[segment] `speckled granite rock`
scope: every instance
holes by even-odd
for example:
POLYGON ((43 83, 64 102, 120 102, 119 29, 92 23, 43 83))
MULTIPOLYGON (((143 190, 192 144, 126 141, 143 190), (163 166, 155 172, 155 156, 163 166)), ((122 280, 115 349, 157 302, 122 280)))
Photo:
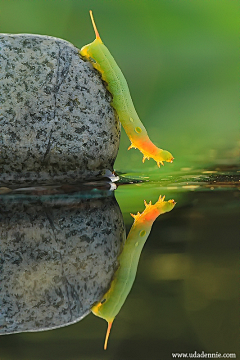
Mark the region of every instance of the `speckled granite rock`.
POLYGON ((89 63, 83 61, 79 56, 78 49, 68 42, 57 38, 45 36, 22 34, 16 35, 0 34, 0 185, 5 185, 11 183, 45 182, 69 180, 74 181, 84 180, 101 176, 106 168, 112 172, 119 145, 120 126, 113 109, 110 105, 111 97, 105 88, 99 75, 89 63))
POLYGON ((79 199, 77 194, 67 196, 37 197, 20 196, 22 197, 0 196, 0 237, 1 241, 0 256, 0 282, 1 286, 0 299, 0 334, 7 334, 17 332, 46 330, 70 324, 80 320, 89 313, 91 306, 95 301, 99 301, 109 286, 112 277, 117 265, 116 260, 125 239, 125 230, 121 212, 113 195, 103 198, 99 197, 94 199, 79 199))

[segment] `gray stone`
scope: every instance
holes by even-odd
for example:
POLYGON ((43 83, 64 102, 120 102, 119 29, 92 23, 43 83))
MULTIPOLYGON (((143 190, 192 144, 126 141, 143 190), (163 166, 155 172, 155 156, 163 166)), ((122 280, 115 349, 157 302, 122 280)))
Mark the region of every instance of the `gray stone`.
POLYGON ((110 285, 112 277, 117 266, 117 258, 125 240, 125 230, 122 215, 113 193, 102 198, 102 193, 94 191, 94 198, 83 199, 79 194, 35 197, 28 196, 12 197, 8 195, 0 196, 0 237, 1 241, 0 256, 0 334, 8 334, 17 332, 49 330, 58 327, 65 326, 78 321, 88 314, 93 303, 100 300, 110 285))
POLYGON ((113 166, 118 150, 120 134, 120 124, 111 105, 111 96, 106 89, 98 73, 91 65, 80 58, 78 49, 68 42, 54 37, 24 34, 14 35, 0 34, 0 181, 0 185, 4 186, 10 183, 41 183, 55 181, 79 181, 100 177, 104 174, 105 170, 113 171, 113 166))

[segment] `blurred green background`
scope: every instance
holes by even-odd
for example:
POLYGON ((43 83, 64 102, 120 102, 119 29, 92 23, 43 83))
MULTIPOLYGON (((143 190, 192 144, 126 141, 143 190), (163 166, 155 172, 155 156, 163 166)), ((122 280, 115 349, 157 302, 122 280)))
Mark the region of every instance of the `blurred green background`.
MULTIPOLYGON (((128 82, 133 100, 140 117, 147 128, 151 139, 158 146, 171 152, 175 158, 174 164, 167 164, 161 173, 171 172, 182 167, 200 166, 216 163, 236 163, 239 153, 239 132, 237 92, 239 5, 238 1, 232 0, 168 0, 98 0, 0 0, 0 33, 34 33, 59 37, 68 40, 79 48, 95 39, 88 11, 92 8, 101 37, 122 70, 128 82)), ((136 150, 127 151, 129 140, 122 130, 121 146, 115 166, 116 170, 125 172, 134 171, 158 170, 153 159, 142 164, 142 154, 136 150)))

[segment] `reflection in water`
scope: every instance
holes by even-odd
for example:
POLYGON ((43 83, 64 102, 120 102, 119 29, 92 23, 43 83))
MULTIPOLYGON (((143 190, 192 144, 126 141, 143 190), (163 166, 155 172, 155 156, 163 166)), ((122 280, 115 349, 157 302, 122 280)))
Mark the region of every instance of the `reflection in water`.
POLYGON ((0 199, 0 237, 1 241, 0 264, 1 273, 0 318, 0 334, 8 334, 17 332, 46 330, 67 325, 80 320, 90 312, 92 304, 104 294, 116 268, 118 256, 125 238, 125 230, 121 212, 112 192, 104 192, 104 198, 101 191, 96 190, 92 193, 83 193, 48 196, 2 195, 0 199))
MULTIPOLYGON (((166 195, 168 199, 173 197, 180 205, 155 221, 148 243, 138 268, 139 276, 132 292, 120 313, 114 333, 115 341, 110 344, 111 352, 110 357, 120 360, 147 359, 155 360, 172 358, 172 352, 184 353, 198 351, 230 353, 237 352, 239 347, 238 334, 239 328, 238 303, 238 255, 240 192, 236 189, 207 191, 205 185, 201 191, 179 191, 166 195)), ((64 327, 65 315, 71 311, 73 319, 79 320, 81 316, 80 312, 76 315, 77 297, 84 289, 84 279, 80 282, 81 276, 90 281, 85 300, 80 300, 88 313, 95 302, 99 302, 110 287, 112 278, 116 269, 117 259, 121 250, 116 229, 114 240, 107 233, 109 227, 115 233, 114 224, 122 216, 112 195, 94 190, 85 201, 78 190, 70 194, 56 194, 51 198, 43 189, 32 197, 14 194, 0 195, 0 216, 2 224, 0 228, 2 259, 0 253, 0 272, 2 279, 0 297, 0 307, 5 317, 0 317, 0 324, 9 326, 2 333, 8 331, 30 331, 35 319, 40 319, 40 326, 35 330, 50 329, 56 324, 64 327), (89 217, 88 232, 98 236, 99 229, 90 230, 91 223, 100 226, 100 232, 107 232, 104 236, 99 235, 101 245, 95 250, 102 251, 101 258, 107 261, 106 247, 114 246, 112 256, 112 266, 107 269, 100 259, 92 258, 98 241, 84 245, 84 236, 81 237, 81 214, 89 217), (60 253, 62 257, 57 264, 67 279, 62 278, 62 285, 58 293, 56 278, 54 278, 53 253, 55 257, 60 253), (30 272, 25 274, 23 264, 19 263, 21 253, 35 278, 36 287, 32 284, 30 272), (51 303, 54 292, 60 297, 65 294, 64 301, 51 303), (40 243, 39 236, 43 239, 41 246, 49 244, 46 254, 39 252, 40 243), (56 229, 52 229, 46 216, 46 211, 50 212, 56 229), (94 211, 105 219, 102 225, 94 220, 94 211), (95 279, 101 283, 93 286, 100 291, 90 293, 91 285, 95 279), (79 265, 77 260, 83 255, 82 249, 86 250, 85 262, 79 265), (24 278, 22 289, 13 282, 19 278, 24 278), (98 261, 99 274, 95 274, 95 270, 89 268, 98 261), (27 299, 26 306, 21 298, 22 293, 27 299), (56 243, 49 238, 55 234, 56 243), (42 302, 33 300, 35 294, 42 302), (118 243, 118 249, 113 245, 114 241, 118 243), (30 245, 27 252, 25 242, 30 245), (14 243, 13 237, 19 234, 14 243), (76 289, 73 295, 71 289, 76 289), (39 289, 45 288, 44 293, 39 289), (16 205, 9 203, 15 201, 16 205)), ((42 359, 61 360, 82 358, 91 360, 101 358, 101 346, 105 323, 90 316, 74 325, 46 333, 23 334, 0 337, 1 359, 36 360, 42 359)), ((119 186, 116 195, 121 207, 126 224, 129 224, 129 212, 137 213, 143 198, 155 199, 162 184, 150 183, 148 188, 143 184, 119 186)))
POLYGON ((155 220, 158 216, 167 212, 171 211, 176 204, 174 200, 164 201, 164 197, 160 196, 158 201, 154 205, 145 203, 146 208, 141 215, 138 211, 137 215, 132 215, 134 218, 134 222, 128 236, 122 252, 119 257, 119 266, 112 281, 110 288, 101 300, 101 301, 92 307, 92 311, 95 315, 104 319, 108 322, 108 326, 104 345, 104 349, 106 349, 111 327, 114 319, 123 305, 132 287, 136 274, 138 264, 142 249, 150 233, 152 225, 155 220))
POLYGON ((67 194, 61 193, 51 195, 52 189, 45 190, 28 189, 27 194, 2 195, 0 199, 1 277, 1 297, 0 334, 9 334, 18 332, 47 330, 68 325, 79 321, 92 310, 94 314, 108 320, 108 328, 104 348, 106 348, 112 322, 124 303, 133 285, 141 252, 151 230, 152 224, 159 215, 172 210, 175 205, 175 200, 164 201, 164 197, 160 197, 154 205, 145 203, 146 208, 141 214, 133 215, 134 221, 125 245, 125 230, 122 215, 113 193, 109 191, 103 193, 98 190, 90 192, 67 194))

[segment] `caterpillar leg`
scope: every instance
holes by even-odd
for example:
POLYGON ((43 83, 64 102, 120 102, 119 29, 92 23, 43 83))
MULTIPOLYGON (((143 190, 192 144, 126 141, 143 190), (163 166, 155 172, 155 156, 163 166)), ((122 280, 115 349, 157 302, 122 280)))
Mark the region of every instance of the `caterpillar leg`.
POLYGON ((135 215, 136 214, 131 214, 131 215, 134 219, 134 226, 136 227, 137 224, 141 224, 142 223, 146 220, 150 221, 150 220, 154 221, 159 215, 172 210, 176 203, 173 199, 166 201, 165 200, 165 196, 160 195, 158 201, 154 204, 152 204, 151 200, 148 204, 144 199, 145 210, 141 213, 139 212, 135 215))
POLYGON ((171 153, 165 150, 158 148, 157 148, 150 140, 146 142, 146 141, 142 144, 136 144, 132 142, 128 149, 129 151, 131 148, 138 149, 143 155, 142 163, 143 162, 144 163, 146 159, 148 160, 151 158, 156 161, 158 167, 160 168, 160 165, 164 166, 164 161, 172 163, 174 158, 171 153))

